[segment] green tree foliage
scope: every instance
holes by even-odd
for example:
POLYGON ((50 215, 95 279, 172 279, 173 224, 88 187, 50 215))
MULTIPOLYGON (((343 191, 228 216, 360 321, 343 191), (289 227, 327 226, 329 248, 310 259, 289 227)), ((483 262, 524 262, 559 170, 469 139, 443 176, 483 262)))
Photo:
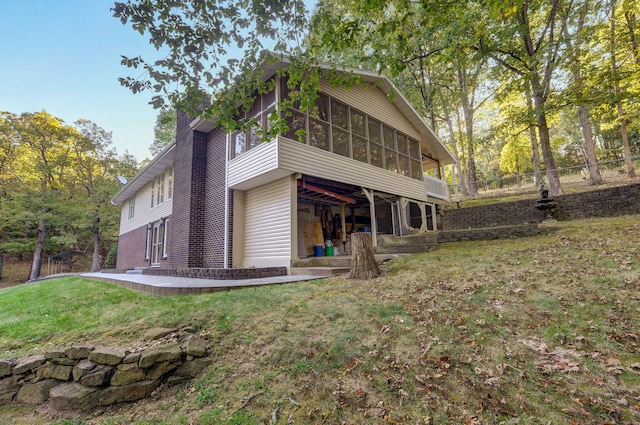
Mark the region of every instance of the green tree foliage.
POLYGON ((476 182, 477 178, 475 152, 476 141, 474 116, 486 97, 487 90, 481 95, 487 67, 486 61, 473 46, 476 41, 473 28, 469 26, 469 22, 481 22, 478 7, 471 2, 433 4, 422 2, 391 1, 383 2, 358 2, 334 0, 323 0, 318 5, 313 20, 313 30, 309 38, 310 49, 318 55, 337 62, 347 61, 353 65, 363 65, 387 74, 397 83, 429 121, 433 129, 437 131, 439 126, 446 127, 453 152, 458 157, 458 136, 466 154, 465 181, 464 192, 477 196, 476 182), (464 131, 456 135, 451 127, 458 111, 462 114, 464 131))
POLYGON ((217 104, 209 102, 232 84, 238 76, 250 73, 261 59, 266 48, 281 55, 287 53, 297 44, 305 30, 307 19, 307 11, 303 0, 252 1, 244 0, 202 1, 198 0, 187 0, 179 2, 168 2, 164 0, 134 0, 126 2, 116 2, 112 10, 122 24, 129 25, 136 31, 149 37, 149 42, 160 51, 160 58, 150 59, 123 57, 122 64, 130 68, 142 68, 146 71, 144 79, 128 77, 120 79, 121 83, 135 93, 145 90, 155 92, 152 103, 155 107, 170 105, 194 114, 203 109, 205 114, 216 115, 220 112, 217 104))
POLYGON ((149 148, 150 152, 154 156, 161 152, 164 148, 174 140, 176 135, 177 111, 173 109, 164 108, 159 111, 154 128, 154 140, 149 148))
POLYGON ((128 157, 129 162, 118 160, 110 147, 112 135, 88 120, 80 120, 71 126, 43 111, 41 112, 16 114, 0 111, 0 148, 4 154, 0 161, 0 250, 23 257, 32 256, 33 260, 30 279, 38 277, 46 255, 69 249, 94 252, 94 269, 99 268, 100 259, 116 240, 119 221, 118 209, 110 204, 109 199, 119 188, 116 177, 123 169, 133 174, 138 165, 128 157))
MULTIPOLYGON (((390 76, 458 157, 457 172, 463 182, 463 193, 475 194, 475 180, 493 178, 520 167, 499 167, 502 156, 522 151, 524 138, 518 135, 518 143, 512 140, 515 133, 527 134, 537 183, 545 171, 552 195, 562 193, 557 166, 574 163, 580 157, 589 168, 591 184, 599 184, 597 158, 629 158, 637 154, 640 108, 634 100, 640 96, 640 30, 637 22, 640 6, 631 0, 610 0, 603 2, 588 0, 506 0, 442 2, 319 0, 310 21, 302 1, 282 0, 271 2, 204 2, 193 0, 177 3, 154 0, 140 0, 115 4, 114 15, 150 40, 160 51, 158 61, 124 57, 125 66, 145 68, 141 79, 124 78, 121 82, 135 92, 146 89, 156 92, 155 106, 171 105, 209 117, 216 116, 228 130, 251 123, 236 119, 237 104, 250 105, 252 95, 261 89, 257 65, 269 59, 261 54, 263 46, 298 59, 290 71, 292 84, 311 91, 317 88, 317 75, 303 72, 315 59, 380 71, 390 76), (501 110, 511 107, 520 112, 500 114, 507 122, 499 123, 488 118, 491 109, 486 102, 505 102, 498 94, 506 90, 517 93, 517 104, 503 104, 501 110), (574 133, 575 126, 560 128, 571 122, 569 111, 581 125, 581 133, 574 133), (492 126, 513 127, 507 138, 499 138, 506 133, 492 126)), ((291 90, 305 100, 314 98, 303 90, 291 90)))

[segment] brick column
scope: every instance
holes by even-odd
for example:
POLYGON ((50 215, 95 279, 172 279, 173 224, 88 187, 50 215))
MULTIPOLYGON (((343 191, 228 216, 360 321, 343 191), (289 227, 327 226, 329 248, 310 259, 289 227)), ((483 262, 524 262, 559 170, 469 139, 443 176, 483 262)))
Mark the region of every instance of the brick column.
POLYGON ((170 265, 177 268, 188 267, 203 267, 204 231, 204 198, 206 179, 207 145, 207 135, 203 133, 192 130, 189 124, 193 119, 185 113, 179 110, 177 121, 176 144, 176 151, 174 167, 174 182, 173 211, 169 231, 170 235, 169 256, 170 265))

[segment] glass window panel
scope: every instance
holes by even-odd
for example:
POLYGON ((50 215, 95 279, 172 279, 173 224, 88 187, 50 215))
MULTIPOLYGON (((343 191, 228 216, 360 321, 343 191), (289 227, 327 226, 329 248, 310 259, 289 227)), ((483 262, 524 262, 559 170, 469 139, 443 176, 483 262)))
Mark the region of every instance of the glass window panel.
POLYGON ((237 132, 232 135, 233 150, 233 157, 237 156, 245 152, 246 148, 246 137, 245 133, 241 132, 237 132))
POLYGON ((355 159, 362 162, 367 163, 367 140, 363 137, 353 134, 352 139, 353 159, 355 159))
POLYGON ((390 149, 385 149, 385 166, 387 170, 394 172, 398 172, 397 152, 390 149))
POLYGON ((129 206, 128 213, 128 220, 130 220, 134 218, 135 210, 135 196, 129 199, 129 201, 128 208, 129 206))
POLYGON ((165 177, 164 173, 159 176, 158 177, 158 198, 157 203, 160 204, 164 202, 165 183, 164 185, 165 177))
MULTIPOLYGON (((287 101, 292 94, 292 90, 289 88, 288 83, 288 78, 282 78, 281 90, 282 96, 282 101, 287 101)), ((299 109, 300 104, 300 100, 296 100, 293 105, 294 109, 299 109)))
POLYGON ((255 125, 254 125, 249 129, 248 134, 248 145, 247 150, 249 150, 259 145, 261 141, 260 129, 255 125))
POLYGON ((409 176, 410 174, 410 168, 409 157, 405 155, 399 154, 398 158, 399 160, 399 173, 405 176, 409 176))
POLYGON ((351 129, 352 133, 366 138, 365 125, 365 115, 362 113, 351 109, 351 113, 350 117, 351 119, 351 129))
POLYGON ((152 181, 151 186, 151 202, 150 207, 153 208, 155 204, 155 188, 156 180, 155 177, 152 181))
POLYGON ((410 155, 412 159, 415 159, 420 160, 420 142, 412 138, 409 138, 409 143, 410 155))
POLYGON ((331 104, 331 112, 332 124, 339 127, 344 129, 348 129, 348 107, 344 104, 332 99, 331 104))
POLYGON ((306 143, 306 139, 304 136, 301 140, 296 133, 300 130, 305 130, 305 115, 297 111, 289 110, 292 115, 285 118, 288 125, 288 129, 284 135, 284 136, 293 140, 300 141, 306 143))
POLYGON ((329 137, 328 124, 312 118, 309 118, 309 145, 325 150, 329 151, 329 137))
POLYGON ((342 156, 349 157, 349 141, 348 134, 346 131, 339 129, 334 126, 332 130, 333 130, 333 152, 342 156))
POLYGON ((384 147, 396 150, 395 137, 395 132, 392 128, 385 126, 383 126, 384 147))
POLYGON ((370 118, 368 120, 369 139, 372 143, 381 144, 382 144, 380 134, 380 122, 374 119, 370 118))
POLYGON ((327 95, 323 94, 319 94, 319 97, 316 99, 315 104, 316 105, 318 118, 324 121, 329 122, 329 99, 327 95))
POLYGON ((397 144, 398 152, 402 154, 408 154, 407 147, 407 137, 404 135, 397 133, 397 144))
POLYGON ((421 164, 421 161, 419 161, 411 159, 411 177, 415 179, 422 180, 423 180, 423 176, 421 164))
POLYGON ((370 143, 370 156, 371 160, 370 161, 371 165, 373 165, 381 168, 383 167, 382 150, 382 146, 379 144, 374 143, 370 143))
POLYGON ((266 129, 268 130, 269 129, 273 126, 274 120, 277 116, 274 115, 275 109, 275 107, 272 107, 263 112, 261 121, 262 121, 261 125, 266 129))

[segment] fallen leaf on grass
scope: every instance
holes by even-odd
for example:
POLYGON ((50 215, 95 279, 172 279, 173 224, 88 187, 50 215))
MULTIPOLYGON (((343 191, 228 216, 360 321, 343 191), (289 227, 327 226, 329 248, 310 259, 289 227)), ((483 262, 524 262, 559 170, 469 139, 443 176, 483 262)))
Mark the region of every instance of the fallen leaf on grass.
POLYGON ((563 360, 559 360, 552 364, 543 364, 543 371, 548 373, 553 372, 559 372, 563 373, 576 372, 580 370, 578 363, 573 362, 569 363, 563 360))

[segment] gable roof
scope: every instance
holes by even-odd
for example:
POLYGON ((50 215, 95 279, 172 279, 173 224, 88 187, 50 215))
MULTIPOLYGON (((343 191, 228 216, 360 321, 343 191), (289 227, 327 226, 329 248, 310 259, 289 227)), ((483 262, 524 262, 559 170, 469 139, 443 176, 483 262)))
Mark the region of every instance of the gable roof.
MULTIPOLYGON (((322 62, 316 64, 321 70, 358 75, 361 81, 369 83, 379 88, 396 108, 401 112, 420 134, 422 138, 428 145, 429 151, 435 155, 435 159, 439 160, 445 164, 452 164, 456 162, 453 156, 400 91, 395 86, 386 75, 351 67, 344 67, 338 68, 331 64, 322 62)), ((172 164, 175 157, 175 140, 168 145, 141 170, 123 186, 119 192, 111 199, 113 205, 121 205, 166 168, 172 164)), ((201 116, 194 119, 190 124, 191 129, 206 133, 211 131, 217 126, 216 118, 209 120, 201 116)), ((281 69, 291 65, 289 61, 283 59, 277 62, 263 66, 262 80, 266 81, 271 78, 281 69)))
MULTIPOLYGON (((387 97, 394 106, 402 113, 428 144, 429 151, 434 153, 435 159, 442 161, 445 164, 451 164, 455 163, 455 159, 448 149, 436 135, 402 93, 392 82, 386 75, 351 67, 344 66, 339 68, 329 63, 324 62, 320 62, 315 65, 326 72, 331 71, 346 74, 353 74, 358 76, 361 81, 372 84, 380 89, 387 97)), ((268 64, 263 67, 262 81, 266 81, 271 78, 281 69, 288 67, 291 63, 285 59, 281 59, 279 62, 268 64)), ((201 116, 194 119, 190 124, 193 129, 199 131, 206 133, 212 130, 217 124, 216 119, 208 120, 201 116)))

